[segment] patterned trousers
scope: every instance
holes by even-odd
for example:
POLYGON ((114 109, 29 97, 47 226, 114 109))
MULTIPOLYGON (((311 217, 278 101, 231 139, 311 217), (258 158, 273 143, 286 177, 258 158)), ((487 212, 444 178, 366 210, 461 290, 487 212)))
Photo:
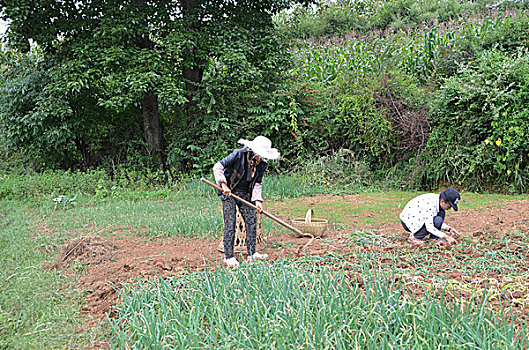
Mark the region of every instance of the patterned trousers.
MULTIPOLYGON (((226 196, 222 194, 221 199, 223 208, 224 230, 224 254, 227 259, 234 257, 234 246, 236 226, 236 207, 238 207, 246 226, 246 243, 248 255, 253 255, 256 250, 256 240, 257 218, 256 210, 230 196, 226 196)), ((250 195, 247 193, 234 193, 239 197, 249 202, 251 201, 250 195)))

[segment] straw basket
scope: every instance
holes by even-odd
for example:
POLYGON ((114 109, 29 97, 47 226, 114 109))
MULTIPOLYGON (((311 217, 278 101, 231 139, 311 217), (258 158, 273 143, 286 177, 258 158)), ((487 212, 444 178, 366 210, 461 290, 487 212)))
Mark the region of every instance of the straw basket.
MULTIPOLYGON (((324 219, 313 218, 313 210, 309 209, 306 214, 305 218, 296 218, 292 220, 292 225, 297 228, 307 236, 320 237, 323 235, 327 228, 328 224, 328 220, 324 219)), ((297 234, 295 235, 298 237, 304 237, 297 234)))

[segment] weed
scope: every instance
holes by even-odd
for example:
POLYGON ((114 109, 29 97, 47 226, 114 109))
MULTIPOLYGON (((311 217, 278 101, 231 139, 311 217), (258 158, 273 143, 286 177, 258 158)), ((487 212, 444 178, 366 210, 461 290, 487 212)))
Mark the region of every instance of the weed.
POLYGON ((56 203, 55 204, 54 210, 55 209, 59 206, 64 209, 65 209, 70 206, 73 207, 77 205, 76 198, 77 200, 77 195, 73 195, 72 197, 69 197, 65 195, 60 195, 52 200, 56 203))

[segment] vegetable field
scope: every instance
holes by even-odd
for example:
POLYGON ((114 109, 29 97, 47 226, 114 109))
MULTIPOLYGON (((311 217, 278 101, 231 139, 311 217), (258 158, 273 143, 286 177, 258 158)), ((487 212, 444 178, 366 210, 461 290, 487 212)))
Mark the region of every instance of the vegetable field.
MULTIPOLYGON (((3 329, 5 346, 13 345, 9 339, 15 339, 31 347, 47 344, 75 344, 92 348, 387 348, 527 349, 527 316, 529 312, 529 265, 527 255, 529 240, 528 197, 464 193, 460 211, 447 213, 447 222, 461 232, 457 245, 450 248, 430 243, 420 248, 410 246, 398 220, 400 209, 417 193, 395 192, 299 197, 295 199, 279 196, 266 204, 267 209, 285 220, 301 215, 311 207, 317 216, 328 219, 331 225, 323 237, 306 246, 308 238, 296 238, 272 221, 263 219, 263 233, 267 240, 260 250, 269 254, 271 259, 263 263, 246 263, 234 270, 222 268, 218 247, 222 234, 221 213, 217 196, 194 188, 195 196, 190 196, 190 189, 169 198, 137 201, 109 200, 98 203, 82 203, 71 207, 39 206, 28 211, 30 237, 39 237, 39 251, 48 250, 42 272, 62 275, 79 290, 80 312, 69 321, 81 325, 68 336, 57 336, 65 329, 43 328, 35 320, 25 323, 22 317, 18 323, 26 331, 19 333, 7 323, 3 329)), ((73 300, 56 290, 50 310, 61 310, 73 300)), ((32 282, 28 275, 14 273, 4 291, 6 296, 20 281, 32 282)))

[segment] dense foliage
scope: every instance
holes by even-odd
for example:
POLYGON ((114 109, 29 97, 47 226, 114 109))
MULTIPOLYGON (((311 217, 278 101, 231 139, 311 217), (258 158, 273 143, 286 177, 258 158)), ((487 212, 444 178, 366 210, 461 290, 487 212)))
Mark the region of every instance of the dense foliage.
POLYGON ((318 1, 310 6, 292 5, 287 1, 268 1, 257 7, 203 8, 198 0, 188 2, 199 6, 186 17, 170 17, 178 12, 178 4, 169 2, 164 6, 142 1, 131 2, 119 12, 113 4, 105 2, 104 12, 91 13, 91 4, 77 10, 93 14, 85 23, 74 27, 65 20, 76 16, 76 10, 52 13, 65 21, 45 22, 38 28, 27 26, 32 14, 44 16, 54 0, 6 8, 2 17, 12 19, 9 48, 2 51, 2 76, 0 84, 0 140, 2 168, 29 165, 31 169, 101 167, 115 175, 125 168, 159 167, 158 152, 165 170, 189 173, 209 172, 213 163, 237 145, 235 140, 265 134, 282 152, 282 160, 271 165, 277 172, 302 170, 326 178, 358 184, 380 180, 400 188, 433 188, 447 183, 473 189, 527 191, 529 176, 528 146, 529 121, 525 107, 529 19, 525 1, 388 0, 384 1, 318 1), (147 132, 158 114, 160 139, 147 132), (21 49, 29 38, 39 44, 25 54, 21 49), (225 10, 231 24, 204 18, 221 19, 225 10), (150 38, 144 48, 137 38, 150 38))
POLYGON ((213 147, 211 133, 215 131, 219 109, 228 122, 220 125, 229 130, 230 124, 246 116, 236 106, 247 106, 253 90, 262 91, 269 83, 277 80, 277 74, 285 64, 284 45, 275 29, 270 15, 290 6, 290 0, 208 2, 199 0, 162 2, 142 0, 133 0, 122 2, 94 1, 88 2, 43 0, 38 2, 18 1, 0 1, 3 17, 11 22, 7 36, 10 47, 17 51, 15 55, 4 54, 2 94, 10 105, 0 115, 5 138, 10 140, 9 150, 27 149, 29 159, 40 158, 42 167, 90 167, 104 165, 108 168, 125 163, 165 168, 167 155, 170 167, 188 169, 205 160, 195 154, 197 150, 213 147), (27 52, 34 56, 39 48, 40 57, 27 67, 28 72, 20 71, 18 60, 26 60, 27 52), (47 78, 39 80, 39 85, 31 84, 32 70, 47 78), (12 98, 29 93, 26 101, 12 98), (28 141, 19 135, 34 134, 28 141), (207 130, 207 137, 196 133, 207 130), (225 103, 222 97, 230 95, 225 103))
POLYGON ((489 184, 508 185, 518 188, 526 188, 529 159, 528 125, 529 121, 529 111, 527 107, 529 100, 528 90, 529 86, 529 64, 526 48, 513 55, 503 55, 499 50, 485 51, 474 60, 463 66, 457 74, 448 78, 438 93, 434 103, 433 115, 436 124, 424 152, 438 153, 437 160, 425 175, 426 178, 443 179, 445 172, 455 177, 455 181, 463 181, 469 177, 485 179, 489 184))

